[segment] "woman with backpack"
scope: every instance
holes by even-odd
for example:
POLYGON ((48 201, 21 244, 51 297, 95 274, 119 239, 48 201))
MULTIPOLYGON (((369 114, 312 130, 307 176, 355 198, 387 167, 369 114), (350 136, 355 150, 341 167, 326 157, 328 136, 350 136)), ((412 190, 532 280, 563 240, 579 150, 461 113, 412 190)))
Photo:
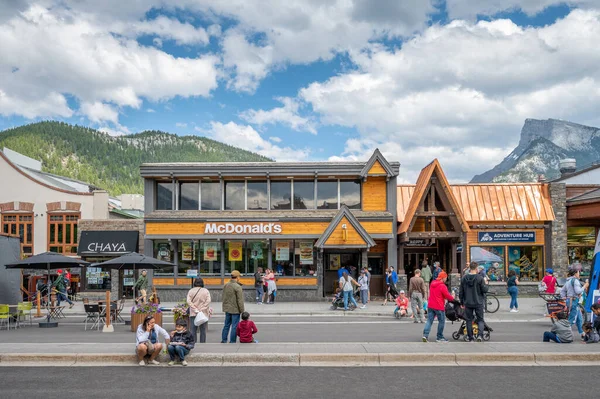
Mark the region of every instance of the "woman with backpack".
POLYGON ((344 271, 342 276, 339 281, 339 285, 341 290, 342 290, 344 302, 344 310, 348 311, 348 301, 351 301, 355 307, 359 307, 353 295, 354 291, 354 286, 360 287, 360 284, 350 276, 347 271, 344 271))

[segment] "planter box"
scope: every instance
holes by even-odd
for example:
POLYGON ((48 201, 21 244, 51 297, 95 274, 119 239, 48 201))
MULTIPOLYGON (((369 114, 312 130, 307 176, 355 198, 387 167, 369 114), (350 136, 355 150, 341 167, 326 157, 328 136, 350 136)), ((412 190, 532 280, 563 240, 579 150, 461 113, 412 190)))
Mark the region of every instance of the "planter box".
MULTIPOLYGON (((131 313, 131 332, 133 332, 137 331, 138 326, 143 323, 144 319, 149 315, 145 313, 131 313)), ((162 327, 162 313, 155 313, 154 316, 156 323, 162 327)))

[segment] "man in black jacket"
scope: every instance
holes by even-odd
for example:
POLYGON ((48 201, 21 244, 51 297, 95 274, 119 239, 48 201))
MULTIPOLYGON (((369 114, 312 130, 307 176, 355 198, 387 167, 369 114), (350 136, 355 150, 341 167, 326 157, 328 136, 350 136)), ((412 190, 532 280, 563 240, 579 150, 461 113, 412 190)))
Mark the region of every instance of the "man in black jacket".
POLYGON ((483 337, 484 327, 484 307, 485 295, 488 291, 488 287, 483 277, 478 274, 478 264, 472 261, 469 266, 469 274, 464 275, 461 281, 459 297, 461 302, 465 307, 465 318, 467 329, 467 341, 474 341, 472 323, 474 319, 472 314, 475 314, 478 325, 478 331, 477 342, 481 342, 483 337))

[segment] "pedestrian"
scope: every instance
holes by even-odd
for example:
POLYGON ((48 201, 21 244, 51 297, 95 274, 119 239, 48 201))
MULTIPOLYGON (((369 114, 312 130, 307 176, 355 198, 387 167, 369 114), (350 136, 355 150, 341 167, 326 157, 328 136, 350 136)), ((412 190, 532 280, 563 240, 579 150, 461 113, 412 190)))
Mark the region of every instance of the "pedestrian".
POLYGON ((399 295, 396 299, 396 305, 397 305, 394 311, 394 316, 397 318, 403 317, 408 315, 408 308, 409 302, 408 298, 405 294, 404 290, 399 291, 399 295))
POLYGON ((585 335, 584 340, 584 342, 588 344, 600 342, 600 334, 593 327, 591 322, 585 322, 582 327, 585 335))
POLYGON ((225 320, 222 332, 222 338, 221 343, 227 343, 228 336, 229 334, 229 343, 236 343, 237 337, 236 333, 238 324, 240 320, 240 316, 244 311, 244 298, 240 279, 241 273, 237 270, 233 270, 231 273, 231 280, 223 287, 223 295, 222 310, 225 314, 225 320))
POLYGON ((344 310, 348 311, 348 302, 351 301, 354 306, 359 307, 354 298, 354 290, 353 286, 357 286, 360 287, 360 285, 351 277, 347 271, 345 271, 339 281, 339 286, 342 291, 343 295, 344 306, 344 310))
POLYGON ((507 285, 507 289, 509 294, 511 298, 510 305, 510 312, 518 312, 518 300, 517 302, 519 280, 517 275, 515 271, 511 269, 508 274, 507 285))
POLYGON ((134 286, 134 289, 138 289, 139 291, 140 296, 136 298, 136 302, 141 299, 144 304, 147 300, 148 280, 147 276, 147 272, 144 268, 141 272, 141 274, 136 282, 134 286))
POLYGON ((362 304, 361 309, 365 309, 368 301, 369 282, 368 278, 366 274, 366 270, 364 268, 361 270, 361 274, 358 280, 359 285, 360 283, 360 296, 361 302, 362 304))
POLYGON ((194 347, 195 345, 195 335, 187 329, 187 324, 184 319, 177 319, 175 326, 175 330, 171 332, 170 337, 171 337, 169 345, 166 347, 170 358, 169 366, 173 366, 177 357, 180 359, 182 366, 187 366, 188 364, 185 358, 194 347))
POLYGON ((272 274, 272 273, 271 269, 267 268, 263 276, 263 293, 264 291, 263 298, 263 303, 268 303, 268 283, 266 277, 272 274))
POLYGON ((583 318, 579 304, 580 299, 582 295, 589 286, 589 280, 582 286, 579 279, 580 275, 579 269, 571 268, 568 272, 569 277, 561 289, 560 294, 562 298, 566 299, 566 304, 569 310, 569 315, 568 320, 571 325, 576 324, 578 332, 582 339, 584 338, 583 327, 582 329, 583 318))
POLYGON ((594 315, 594 320, 593 327, 600 335, 600 303, 596 303, 591 306, 591 309, 594 315))
POLYGON ((470 342, 474 340, 473 333, 473 322, 476 318, 478 326, 478 331, 477 342, 482 342, 485 325, 484 318, 484 296, 488 291, 488 287, 483 277, 478 272, 478 266, 476 262, 470 262, 469 274, 465 275, 461 280, 459 295, 461 303, 465 306, 465 318, 467 330, 467 341, 470 342))
POLYGON ((195 320, 197 315, 202 312, 207 318, 210 318, 211 314, 210 308, 211 300, 210 292, 205 288, 203 279, 199 277, 194 281, 194 288, 190 289, 188 292, 186 301, 190 309, 190 315, 191 333, 194 337, 195 342, 204 343, 206 342, 206 334, 208 326, 208 321, 198 326, 195 325, 195 320), (198 329, 200 334, 200 338, 198 341, 198 329))
POLYGON ((259 306, 263 303, 264 287, 263 270, 260 266, 254 275, 255 282, 256 298, 256 302, 259 306))
POLYGON ((66 271, 59 269, 57 271, 58 275, 52 286, 56 289, 57 293, 56 298, 57 296, 57 306, 60 306, 61 301, 63 300, 69 303, 69 308, 73 308, 74 304, 68 297, 66 290, 66 271))
POLYGON ((545 287, 545 292, 549 294, 555 294, 556 291, 557 281, 553 274, 553 269, 549 268, 547 269, 546 270, 546 274, 544 278, 543 277, 542 282, 546 288, 545 287))
POLYGON ((441 343, 448 343, 447 339, 443 335, 445 324, 445 306, 446 300, 451 302, 455 301, 454 297, 450 294, 446 285, 447 277, 447 272, 441 271, 438 276, 438 278, 431 283, 429 300, 428 301, 428 310, 427 321, 424 327, 422 341, 427 343, 431 327, 436 317, 438 321, 438 324, 436 342, 441 343))
POLYGON ((370 297, 371 293, 370 289, 371 279, 371 274, 367 267, 363 267, 363 270, 365 270, 365 273, 367 277, 368 281, 368 287, 369 285, 368 294, 367 303, 371 302, 370 301, 370 297))
POLYGON ((432 281, 436 280, 442 270, 442 269, 439 261, 434 262, 434 263, 432 274, 432 281))
POLYGON ((548 342, 552 341, 558 343, 569 343, 573 342, 573 335, 571 325, 567 319, 567 315, 566 312, 558 312, 556 315, 556 319, 550 331, 545 331, 543 335, 543 342, 548 342))
POLYGON ((146 365, 145 358, 149 356, 149 363, 156 365, 161 364, 156 359, 162 349, 162 345, 159 341, 159 335, 163 337, 165 341, 165 345, 168 346, 170 342, 170 336, 168 332, 156 323, 153 315, 148 315, 144 320, 142 324, 138 325, 136 333, 136 352, 140 367, 146 365))
POLYGON ((254 322, 250 318, 250 314, 247 312, 243 312, 241 318, 242 316, 242 321, 238 324, 236 332, 237 335, 240 339, 240 343, 258 343, 258 340, 254 339, 254 334, 258 333, 258 330, 254 322))
POLYGON ((409 287, 409 295, 411 302, 411 306, 414 318, 414 323, 424 323, 424 318, 423 312, 424 306, 423 299, 426 293, 425 289, 425 285, 424 281, 421 276, 421 270, 417 269, 415 272, 415 276, 410 280, 409 287))
POLYGON ((265 282, 266 280, 267 286, 267 304, 274 304, 277 293, 276 278, 275 274, 270 270, 269 271, 264 277, 265 282))
POLYGON ((426 300, 428 300, 429 294, 429 287, 431 283, 433 275, 432 276, 432 271, 426 260, 422 261, 421 276, 422 277, 425 283, 426 289, 426 294, 424 298, 426 300))
POLYGON ((394 301, 398 295, 396 286, 398 281, 398 276, 396 272, 392 266, 390 266, 386 274, 386 295, 384 301, 383 306, 387 305, 389 296, 394 301))
POLYGON ((349 273, 345 266, 341 266, 338 270, 337 272, 338 276, 338 280, 343 277, 343 273, 346 272, 349 274, 349 273))

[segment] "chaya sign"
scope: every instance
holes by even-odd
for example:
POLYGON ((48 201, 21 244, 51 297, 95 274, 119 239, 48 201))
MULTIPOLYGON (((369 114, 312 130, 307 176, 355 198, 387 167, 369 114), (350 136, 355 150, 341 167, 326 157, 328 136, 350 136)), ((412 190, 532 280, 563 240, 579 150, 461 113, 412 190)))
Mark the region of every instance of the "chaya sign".
POLYGON ((204 234, 281 234, 282 230, 282 226, 277 223, 265 223, 243 224, 225 223, 221 224, 215 223, 206 223, 204 234))
POLYGON ((536 242, 536 233, 533 231, 505 231, 501 232, 478 232, 478 242, 483 243, 515 242, 536 242))

